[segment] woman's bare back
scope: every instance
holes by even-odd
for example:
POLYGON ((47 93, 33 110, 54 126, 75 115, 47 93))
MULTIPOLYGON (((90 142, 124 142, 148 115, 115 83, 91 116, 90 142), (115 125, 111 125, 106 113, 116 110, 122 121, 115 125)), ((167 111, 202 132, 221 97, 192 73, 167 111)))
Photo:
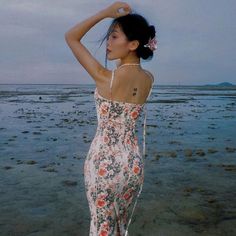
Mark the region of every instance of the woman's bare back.
POLYGON ((145 103, 149 93, 152 86, 152 82, 154 82, 154 78, 152 74, 146 70, 142 69, 141 67, 133 66, 126 66, 119 68, 119 67, 114 70, 114 79, 113 77, 111 92, 112 90, 112 96, 110 93, 110 85, 112 77, 112 71, 107 70, 102 81, 96 83, 98 93, 103 97, 107 99, 122 102, 128 103, 141 104, 145 103))

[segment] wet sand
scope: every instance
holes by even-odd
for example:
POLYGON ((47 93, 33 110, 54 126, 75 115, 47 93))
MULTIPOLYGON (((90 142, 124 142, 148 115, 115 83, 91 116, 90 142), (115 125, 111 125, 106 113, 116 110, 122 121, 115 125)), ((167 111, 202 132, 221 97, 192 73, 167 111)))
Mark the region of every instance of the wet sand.
MULTIPOLYGON (((236 202, 235 198, 236 186, 236 91, 235 87, 225 88, 202 86, 193 87, 185 86, 180 87, 172 86, 154 86, 148 107, 145 169, 145 182, 129 230, 131 236, 203 236, 231 236, 236 235, 236 202)), ((1 236, 10 235, 19 236, 87 236, 89 232, 89 210, 84 187, 83 172, 83 163, 96 130, 97 122, 93 97, 94 86, 87 85, 0 85, 0 198, 1 202, 0 211, 0 228, 1 236)), ((142 147, 142 123, 140 119, 137 125, 140 146, 142 147)))

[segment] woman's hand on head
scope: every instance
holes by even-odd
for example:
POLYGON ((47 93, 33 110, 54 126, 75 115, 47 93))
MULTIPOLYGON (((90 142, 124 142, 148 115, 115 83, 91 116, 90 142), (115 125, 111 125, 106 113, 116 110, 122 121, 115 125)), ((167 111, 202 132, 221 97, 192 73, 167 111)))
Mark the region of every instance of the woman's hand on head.
POLYGON ((127 14, 131 13, 132 10, 131 9, 130 5, 124 2, 116 2, 112 4, 108 7, 104 9, 105 13, 106 13, 107 17, 115 18, 127 15, 127 14))

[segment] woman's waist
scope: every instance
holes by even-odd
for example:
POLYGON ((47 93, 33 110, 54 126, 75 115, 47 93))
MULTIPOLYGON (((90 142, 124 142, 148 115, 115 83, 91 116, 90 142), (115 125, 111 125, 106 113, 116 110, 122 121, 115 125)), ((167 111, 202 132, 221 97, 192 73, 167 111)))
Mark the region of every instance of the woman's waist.
POLYGON ((138 149, 138 137, 136 133, 135 129, 129 130, 131 129, 114 129, 106 127, 106 128, 98 126, 96 132, 95 137, 94 137, 96 141, 100 143, 102 145, 104 144, 110 146, 115 146, 119 145, 122 148, 133 148, 137 147, 138 149))
POLYGON ((132 121, 123 121, 112 119, 100 119, 102 120, 98 120, 98 128, 105 129, 105 128, 109 129, 110 128, 120 130, 122 131, 127 130, 131 130, 129 131, 135 130, 136 126, 136 122, 132 121))

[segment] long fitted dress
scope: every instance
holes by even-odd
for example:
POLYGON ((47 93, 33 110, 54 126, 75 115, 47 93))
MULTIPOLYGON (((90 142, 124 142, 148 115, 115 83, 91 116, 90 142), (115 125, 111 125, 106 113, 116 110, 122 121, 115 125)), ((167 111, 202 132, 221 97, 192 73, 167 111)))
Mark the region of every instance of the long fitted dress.
MULTIPOLYGON (((143 156, 140 152, 138 141, 135 131, 136 122, 142 110, 147 107, 143 104, 139 104, 116 101, 107 99, 100 95, 96 87, 94 94, 98 123, 95 136, 92 141, 84 163, 84 177, 86 194, 90 210, 90 229, 89 236, 128 236, 128 228, 139 196, 142 190, 144 179, 145 140, 146 116, 146 108, 145 115, 143 126, 143 156)), ((110 93, 114 76, 114 71, 113 69, 110 85, 110 93)), ((152 76, 152 87, 154 80, 152 76)), ((148 96, 150 96, 152 88, 151 89, 148 96)))

